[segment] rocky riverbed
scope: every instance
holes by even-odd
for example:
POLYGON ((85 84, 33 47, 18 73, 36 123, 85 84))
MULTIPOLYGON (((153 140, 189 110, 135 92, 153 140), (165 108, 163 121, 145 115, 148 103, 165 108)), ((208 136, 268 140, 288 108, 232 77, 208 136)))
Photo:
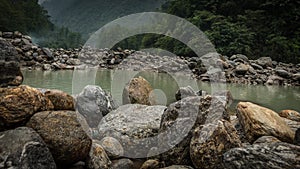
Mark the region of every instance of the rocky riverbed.
MULTIPOLYGON (((18 61, 22 69, 37 70, 59 70, 81 68, 86 64, 97 66, 104 69, 113 69, 162 72, 171 73, 182 73, 196 78, 202 81, 210 81, 211 79, 209 71, 209 66, 205 65, 203 59, 196 57, 189 58, 176 56, 161 56, 139 51, 117 49, 119 50, 115 51, 107 49, 91 49, 87 47, 75 49, 52 49, 39 47, 39 46, 32 43, 31 37, 22 34, 16 31, 17 32, 0 32, 1 43, 11 43, 15 49, 13 55, 18 55, 19 60, 18 61)), ((263 57, 256 60, 250 60, 247 56, 239 54, 228 57, 217 54, 213 54, 217 56, 217 60, 213 61, 223 69, 221 71, 224 78, 221 82, 244 84, 250 84, 255 85, 259 84, 266 85, 275 85, 300 86, 300 64, 284 63, 274 61, 269 57, 263 57)), ((2 45, 1 49, 5 50, 7 45, 2 45)))

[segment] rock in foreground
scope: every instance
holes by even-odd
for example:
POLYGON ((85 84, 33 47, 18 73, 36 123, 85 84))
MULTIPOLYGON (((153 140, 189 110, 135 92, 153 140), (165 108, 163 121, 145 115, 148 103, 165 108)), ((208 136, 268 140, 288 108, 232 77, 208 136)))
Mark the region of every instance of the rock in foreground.
POLYGON ((8 130, 0 133, 0 168, 4 168, 37 169, 56 169, 56 165, 51 154, 49 150, 42 139, 33 129, 25 127, 20 127, 13 130, 8 130))
POLYGON ((50 150, 55 160, 57 165, 62 166, 73 164, 81 160, 85 160, 90 150, 92 142, 81 126, 77 119, 76 113, 72 111, 43 111, 45 112, 40 112, 34 115, 27 124, 27 126, 32 128, 38 132, 43 139, 50 150))
POLYGON ((265 136, 269 135, 274 136, 283 141, 289 142, 292 143, 294 139, 294 133, 291 129, 279 115, 275 112, 271 110, 249 102, 240 102, 237 106, 238 114, 237 114, 240 122, 245 132, 247 138, 248 138, 249 142, 253 142, 254 141, 261 136, 265 136))

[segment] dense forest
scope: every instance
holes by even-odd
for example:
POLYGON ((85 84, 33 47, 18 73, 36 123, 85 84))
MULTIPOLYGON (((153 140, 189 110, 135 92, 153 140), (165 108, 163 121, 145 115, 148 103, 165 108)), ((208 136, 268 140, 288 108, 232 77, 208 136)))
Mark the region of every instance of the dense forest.
POLYGON ((43 46, 47 46, 57 48, 59 47, 68 48, 78 47, 83 42, 80 34, 78 33, 71 32, 68 28, 55 26, 50 20, 47 11, 38 4, 38 0, 1 0, 0 7, 0 31, 19 31, 24 34, 28 34, 33 37, 33 40, 37 43, 43 46))
MULTIPOLYGON (((215 46, 218 52, 224 55, 230 56, 239 53, 244 54, 253 59, 264 56, 268 56, 278 61, 300 63, 300 1, 288 0, 168 0, 162 7, 161 11, 181 17, 186 19, 201 29, 205 33, 215 46)), ((185 45, 178 41, 165 36, 161 36, 148 34, 149 35, 138 36, 127 39, 117 44, 126 48, 144 48, 153 47, 162 48, 177 54, 177 55, 190 56, 194 54, 185 45)))

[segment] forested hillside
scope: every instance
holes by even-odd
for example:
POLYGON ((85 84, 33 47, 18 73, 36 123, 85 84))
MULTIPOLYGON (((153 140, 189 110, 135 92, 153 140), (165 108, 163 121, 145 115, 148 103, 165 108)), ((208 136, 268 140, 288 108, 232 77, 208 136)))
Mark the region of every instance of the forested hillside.
POLYGON ((61 47, 66 48, 73 47, 77 47, 82 44, 81 35, 77 33, 71 32, 68 28, 55 26, 49 19, 47 11, 38 4, 38 0, 1 0, 0 7, 0 31, 19 31, 24 34, 28 34, 33 37, 35 42, 43 46, 54 47, 54 48, 61 47))

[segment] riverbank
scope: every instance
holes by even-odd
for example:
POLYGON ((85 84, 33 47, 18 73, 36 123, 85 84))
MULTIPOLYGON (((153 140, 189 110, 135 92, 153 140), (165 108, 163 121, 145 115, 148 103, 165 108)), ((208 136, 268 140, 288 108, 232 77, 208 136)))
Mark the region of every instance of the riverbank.
MULTIPOLYGON (((77 49, 54 49, 42 48, 33 44, 31 38, 28 36, 23 35, 18 32, 0 32, 0 36, 14 45, 20 58, 20 64, 22 69, 35 70, 72 70, 76 67, 80 67, 85 61, 85 56, 93 56, 91 63, 96 64, 99 68, 106 69, 136 70, 140 71, 144 70, 148 71, 165 72, 171 73, 176 72, 181 72, 200 80, 208 82, 210 81, 210 77, 205 66, 199 57, 188 58, 176 56, 161 56, 144 52, 129 50, 124 50, 120 49, 116 51, 105 49, 92 50, 79 48, 77 49)), ((263 57, 256 60, 249 60, 246 56, 239 54, 230 57, 222 56, 215 62, 223 66, 222 76, 225 78, 222 82, 230 83, 258 85, 256 84, 267 85, 300 86, 300 64, 284 63, 273 61, 268 57, 263 57)))

